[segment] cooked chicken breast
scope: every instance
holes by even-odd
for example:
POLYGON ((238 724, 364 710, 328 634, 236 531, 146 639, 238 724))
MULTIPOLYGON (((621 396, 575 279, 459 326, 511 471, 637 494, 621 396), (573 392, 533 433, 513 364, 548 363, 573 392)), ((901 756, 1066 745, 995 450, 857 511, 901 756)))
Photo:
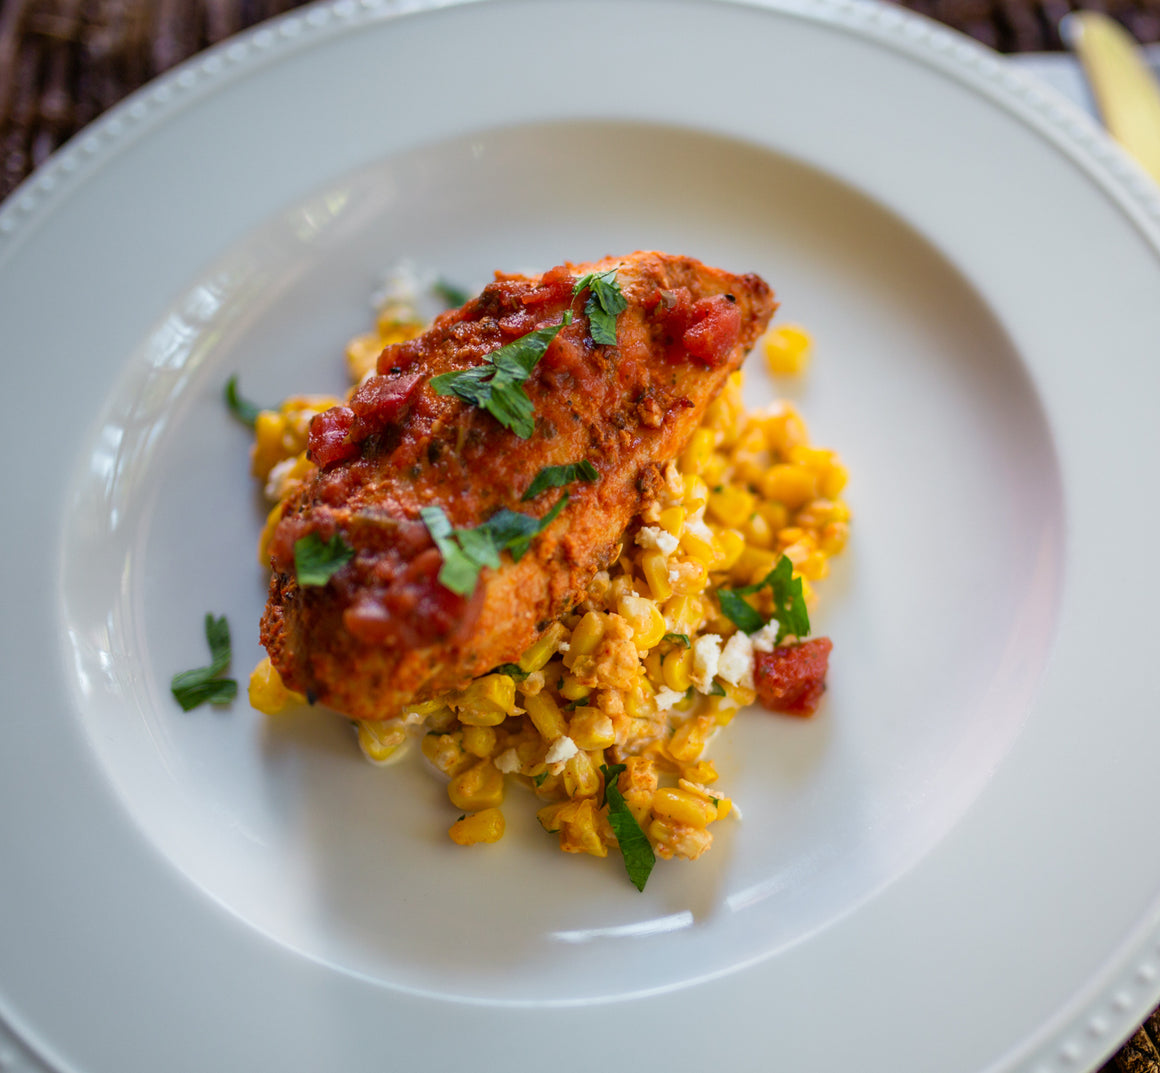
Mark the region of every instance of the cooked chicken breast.
POLYGON ((383 350, 376 373, 359 387, 348 404, 314 418, 309 449, 318 469, 288 501, 270 544, 273 574, 260 637, 287 685, 356 719, 392 718, 406 705, 462 686, 501 663, 512 662, 555 620, 582 601, 595 574, 613 561, 625 530, 657 492, 664 464, 679 453, 712 400, 766 327, 775 305, 769 286, 756 275, 733 275, 686 257, 640 252, 595 263, 561 265, 538 277, 499 274, 476 299, 439 317, 424 336, 383 350), (439 507, 455 531, 476 530, 503 509, 542 519, 555 508, 560 510, 516 562, 507 550, 462 594, 438 580, 445 561, 428 528, 432 507, 439 507), (431 379, 478 366, 482 375, 500 347, 559 327, 521 387, 531 405, 525 421, 498 416, 431 379), (298 584, 294 548, 310 536, 354 553, 324 584, 298 584), (626 306, 612 322, 616 345, 593 340, 608 337, 609 318, 596 303, 595 284, 573 293, 582 277, 613 272, 626 306), (542 469, 587 460, 598 476, 520 500, 542 469))

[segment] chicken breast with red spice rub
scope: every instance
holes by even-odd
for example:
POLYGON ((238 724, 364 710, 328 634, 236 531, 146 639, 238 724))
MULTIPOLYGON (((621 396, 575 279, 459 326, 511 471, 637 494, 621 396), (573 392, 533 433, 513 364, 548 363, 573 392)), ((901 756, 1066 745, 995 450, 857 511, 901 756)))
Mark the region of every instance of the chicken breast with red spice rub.
POLYGON ((392 718, 406 705, 461 687, 501 663, 514 662, 552 622, 580 602, 595 574, 613 559, 626 528, 656 494, 664 465, 680 452, 710 403, 766 327, 776 305, 769 286, 756 275, 734 275, 685 257, 641 252, 588 264, 562 264, 539 277, 501 274, 474 300, 440 316, 426 334, 383 351, 376 370, 345 405, 316 416, 311 428, 310 454, 318 469, 287 502, 270 544, 273 573, 260 637, 287 685, 356 719, 392 718), (497 568, 483 567, 472 590, 459 594, 438 580, 444 561, 420 512, 438 506, 455 530, 475 530, 503 509, 543 519, 566 493, 557 487, 520 501, 541 469, 586 461, 597 470, 597 479, 570 484, 563 508, 517 561, 505 550, 497 568), (522 437, 486 409, 432 386, 432 377, 485 365, 499 348, 547 328, 559 328, 522 385, 532 409, 522 437), (576 284, 590 273, 612 273, 627 305, 614 320, 615 344, 593 340, 607 337, 586 315, 590 291, 576 284), (354 553, 323 585, 299 585, 295 571, 295 546, 311 536, 354 553))

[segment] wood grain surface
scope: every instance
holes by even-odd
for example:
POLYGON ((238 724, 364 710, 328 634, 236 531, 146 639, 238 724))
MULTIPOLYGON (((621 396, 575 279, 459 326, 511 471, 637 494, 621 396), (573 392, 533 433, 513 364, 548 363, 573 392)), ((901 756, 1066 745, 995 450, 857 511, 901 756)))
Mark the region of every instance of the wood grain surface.
MULTIPOLYGON (((133 90, 197 52, 263 20, 301 5, 301 0, 0 0, 0 201, 60 145, 133 90)), ((904 5, 1004 52, 1055 51, 1062 48, 1057 28, 1061 16, 1078 6, 1105 11, 1119 20, 1143 43, 1160 42, 1160 0, 1087 0, 1079 5, 1067 0, 908 0, 904 5)), ((1102 1069, 1100 1073, 1160 1073, 1160 1014, 1157 1010, 1102 1069)))

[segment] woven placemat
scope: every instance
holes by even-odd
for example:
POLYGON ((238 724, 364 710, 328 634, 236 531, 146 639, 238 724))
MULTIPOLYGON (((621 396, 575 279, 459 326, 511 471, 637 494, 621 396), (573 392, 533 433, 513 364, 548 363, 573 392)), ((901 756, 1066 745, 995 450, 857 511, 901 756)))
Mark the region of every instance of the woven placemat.
MULTIPOLYGON (((303 0, 0 0, 0 200, 6 196, 60 145, 133 90, 197 52, 263 20, 302 5, 303 0)), ((1104 11, 1118 19, 1143 43, 1160 43, 1160 0, 1087 0, 1079 5, 1066 0, 906 0, 904 5, 1004 52, 1056 51, 1062 48, 1057 27, 1063 15, 1079 6, 1104 11)), ((1160 1073, 1160 1013, 1156 1011, 1099 1073, 1160 1073)))

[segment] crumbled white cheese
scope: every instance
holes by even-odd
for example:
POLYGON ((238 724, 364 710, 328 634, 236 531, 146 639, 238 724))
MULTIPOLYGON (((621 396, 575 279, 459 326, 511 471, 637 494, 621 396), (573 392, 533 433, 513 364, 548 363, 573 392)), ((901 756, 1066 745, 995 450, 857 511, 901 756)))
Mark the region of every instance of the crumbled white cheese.
POLYGON ((750 637, 740 630, 729 638, 722 650, 717 672, 718 676, 726 682, 746 688, 753 688, 753 647, 750 637))
POLYGON ((580 752, 574 741, 569 736, 560 736, 552 742, 545 757, 545 763, 552 764, 563 762, 580 752))
POLYGON ((566 653, 570 651, 570 644, 564 641, 560 641, 557 645, 557 652, 562 653, 566 653))
POLYGON ((666 466, 664 473, 664 479, 668 492, 678 501, 682 499, 684 494, 684 479, 678 468, 674 462, 670 461, 666 466))
POLYGON ((515 748, 509 748, 498 755, 493 762, 495 767, 501 772, 505 774, 509 774, 518 772, 521 765, 515 748))
POLYGON ((692 645, 693 661, 691 676, 693 683, 699 692, 706 693, 710 691, 713 679, 718 672, 722 641, 718 634, 709 633, 698 637, 692 645))
POLYGON ((750 636, 750 640, 753 651, 767 653, 773 651, 776 643, 776 638, 779 628, 779 622, 774 618, 769 621, 765 626, 750 636))
POLYGON ((706 542, 712 542, 713 538, 713 533, 703 519, 703 511, 700 510, 685 521, 685 532, 695 536, 706 542))
POLYGON ((668 571, 668 577, 670 584, 674 585, 680 581, 681 576, 681 572, 678 564, 670 564, 668 571))
POLYGON ((680 541, 674 536, 663 529, 655 526, 645 526, 638 531, 636 537, 636 543, 647 549, 652 548, 659 550, 667 557, 672 555, 677 549, 680 541))
POLYGON ((658 712, 664 712, 669 710, 685 697, 684 693, 666 688, 663 688, 655 694, 655 699, 658 712))
POLYGON ((269 472, 264 491, 266 498, 270 501, 275 502, 281 498, 282 484, 285 478, 297 463, 297 457, 291 457, 276 463, 269 472))

